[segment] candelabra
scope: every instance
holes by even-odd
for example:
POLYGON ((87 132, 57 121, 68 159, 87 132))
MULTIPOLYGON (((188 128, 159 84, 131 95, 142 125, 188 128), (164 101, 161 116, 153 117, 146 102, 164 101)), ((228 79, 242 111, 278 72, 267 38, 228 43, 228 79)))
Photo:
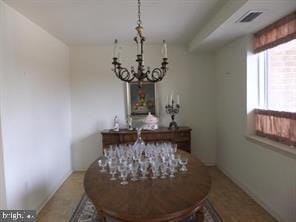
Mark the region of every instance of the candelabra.
POLYGON ((171 117, 171 121, 169 125, 169 129, 178 129, 178 126, 176 122, 175 121, 175 115, 179 113, 180 106, 179 103, 175 103, 175 102, 172 98, 170 103, 168 103, 165 107, 167 115, 168 113, 171 117))

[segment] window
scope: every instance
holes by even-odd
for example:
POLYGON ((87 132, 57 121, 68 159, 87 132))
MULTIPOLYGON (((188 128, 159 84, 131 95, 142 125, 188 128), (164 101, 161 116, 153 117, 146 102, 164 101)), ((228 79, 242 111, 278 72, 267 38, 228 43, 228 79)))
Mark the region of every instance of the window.
POLYGON ((278 46, 264 51, 258 54, 259 86, 259 108, 271 110, 292 112, 296 112, 296 39, 285 43, 278 46))
POLYGON ((256 124, 256 134, 291 146, 296 146, 296 40, 292 40, 290 41, 279 45, 273 48, 268 49, 258 54, 258 95, 259 109, 255 110, 256 124))
MULTIPOLYGON (((255 75, 249 77, 248 81, 252 80, 257 83, 249 88, 249 95, 256 96, 257 106, 260 109, 255 109, 255 127, 256 135, 268 138, 292 146, 296 147, 296 10, 290 14, 282 18, 259 31, 254 34, 253 43, 253 52, 259 53, 249 61, 251 61, 257 58, 258 70, 259 74, 257 80, 255 75)), ((249 66, 249 70, 255 71, 257 65, 249 66)), ((248 100, 248 106, 254 105, 251 100, 248 100)))

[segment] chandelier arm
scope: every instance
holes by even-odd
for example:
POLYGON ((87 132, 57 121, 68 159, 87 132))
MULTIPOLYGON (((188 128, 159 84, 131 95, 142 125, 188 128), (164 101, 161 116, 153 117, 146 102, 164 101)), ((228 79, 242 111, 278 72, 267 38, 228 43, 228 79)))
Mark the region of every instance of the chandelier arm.
POLYGON ((112 70, 119 79, 119 74, 118 73, 120 68, 118 67, 116 66, 118 65, 114 65, 114 69, 113 67, 112 70))
POLYGON ((126 82, 130 82, 134 80, 135 76, 130 73, 127 68, 120 67, 116 67, 118 68, 114 69, 114 72, 119 79, 126 82))
POLYGON ((179 110, 180 109, 176 108, 172 111, 176 114, 178 114, 179 110))
POLYGON ((122 80, 128 82, 134 81, 132 80, 136 77, 133 75, 131 75, 131 74, 128 70, 127 68, 123 68, 119 71, 121 72, 119 73, 122 80))
POLYGON ((131 72, 132 76, 136 76, 136 73, 133 68, 132 70, 131 68, 131 72))
POLYGON ((151 72, 147 73, 149 72, 145 73, 148 75, 146 77, 148 81, 153 82, 157 82, 162 80, 165 75, 165 70, 161 68, 154 68, 151 72))
POLYGON ((115 70, 114 68, 114 72, 117 77, 118 78, 122 80, 119 74, 120 72, 120 68, 116 68, 115 70))

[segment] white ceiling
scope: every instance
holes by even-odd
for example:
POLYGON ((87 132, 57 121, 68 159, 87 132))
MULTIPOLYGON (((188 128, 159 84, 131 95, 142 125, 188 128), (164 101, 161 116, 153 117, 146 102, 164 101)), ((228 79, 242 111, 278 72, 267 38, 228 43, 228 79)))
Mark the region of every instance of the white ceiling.
MULTIPOLYGON (((142 18, 147 44, 161 43, 164 38, 171 44, 188 44, 190 50, 213 50, 240 36, 253 33, 271 23, 293 11, 296 10, 296 0, 141 0, 142 4, 142 18), (250 10, 261 10, 265 12, 249 24, 235 23, 240 17, 250 10)), ((134 29, 136 25, 137 17, 137 0, 3 0, 9 5, 53 35, 64 42, 69 45, 88 44, 112 44, 116 37, 121 44, 128 44, 133 43, 133 38, 136 34, 134 29)))
MULTIPOLYGON (((120 42, 127 43, 132 43, 132 39, 136 34, 134 29, 136 25, 137 17, 137 0, 3 0, 9 5, 34 22, 67 44, 109 44, 113 43, 114 39, 118 38, 120 42)), ((145 31, 145 35, 147 39, 147 43, 160 43, 164 38, 170 43, 187 43, 191 40, 202 25, 209 14, 214 10, 216 4, 222 0, 142 0, 142 19, 145 31)))

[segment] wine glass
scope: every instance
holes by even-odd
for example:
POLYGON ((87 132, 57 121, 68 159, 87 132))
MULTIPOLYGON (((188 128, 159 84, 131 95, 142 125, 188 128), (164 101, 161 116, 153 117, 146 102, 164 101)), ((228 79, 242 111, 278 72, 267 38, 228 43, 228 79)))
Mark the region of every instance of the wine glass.
POLYGON ((139 178, 143 180, 147 179, 146 174, 147 174, 147 170, 149 163, 145 160, 141 162, 140 163, 140 170, 142 174, 142 177, 139 178))
POLYGON ((178 162, 176 159, 172 159, 170 162, 170 166, 169 164, 170 168, 170 176, 168 177, 173 178, 175 177, 174 173, 177 172, 175 170, 176 166, 177 168, 178 162))
POLYGON ((179 146, 175 143, 172 144, 172 149, 175 154, 177 151, 177 147, 179 146))
MULTIPOLYGON (((110 170, 110 168, 112 164, 113 164, 113 165, 118 163, 117 158, 115 158, 110 156, 110 158, 108 160, 109 172, 110 170)), ((110 173, 111 175, 111 172, 110 173)))
POLYGON ((137 179, 138 181, 137 176, 139 165, 137 162, 133 162, 135 163, 131 163, 129 166, 132 176, 131 180, 133 181, 137 181, 137 179))
POLYGON ((111 163, 109 167, 110 171, 110 172, 112 176, 110 179, 111 180, 116 180, 115 173, 116 175, 117 168, 117 164, 113 163, 111 163))
POLYGON ((134 149, 133 157, 132 157, 134 161, 140 161, 142 153, 140 150, 136 149, 135 151, 134 149))
POLYGON ((157 179, 157 178, 159 174, 158 175, 159 167, 159 163, 160 162, 156 161, 154 162, 153 162, 151 167, 153 175, 152 175, 151 179, 157 179))
POLYGON ((104 156, 107 158, 109 158, 110 154, 109 149, 104 149, 103 152, 104 152, 104 156))
POLYGON ((161 174, 162 174, 160 178, 163 179, 165 179, 167 174, 166 172, 167 170, 167 165, 164 163, 163 162, 160 166, 161 174))
POLYGON ((188 162, 188 158, 186 157, 180 157, 179 162, 180 163, 182 167, 181 166, 180 171, 184 171, 182 172, 187 171, 187 167, 186 166, 188 162))
POLYGON ((107 164, 107 160, 106 157, 103 157, 99 159, 98 162, 98 163, 101 168, 100 172, 106 172, 105 166, 106 168, 107 164))
POLYGON ((180 154, 179 154, 175 154, 175 158, 178 162, 179 164, 181 156, 180 154))
POLYGON ((166 155, 166 151, 162 151, 164 152, 161 152, 160 157, 163 162, 166 161, 166 157, 167 157, 166 155))
POLYGON ((126 181, 128 173, 128 172, 127 168, 123 168, 125 169, 122 169, 120 173, 121 173, 121 177, 122 179, 121 184, 123 185, 127 185, 128 183, 127 179, 126 181))

